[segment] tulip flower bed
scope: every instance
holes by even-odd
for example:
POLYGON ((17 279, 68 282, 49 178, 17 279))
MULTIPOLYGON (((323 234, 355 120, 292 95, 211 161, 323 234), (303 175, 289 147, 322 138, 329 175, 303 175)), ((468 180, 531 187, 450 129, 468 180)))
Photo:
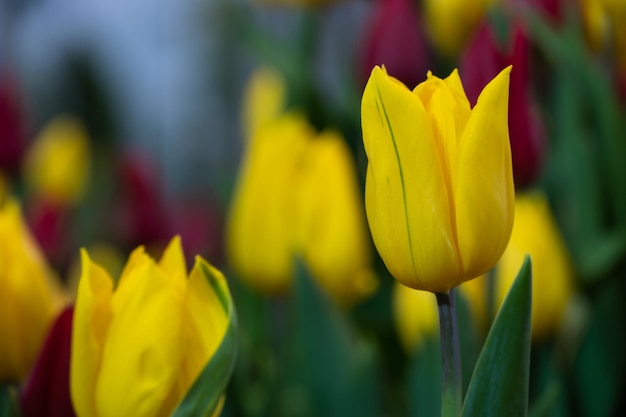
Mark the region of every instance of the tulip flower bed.
POLYGON ((221 416, 225 417, 442 416, 618 417, 626 413, 626 208, 626 2, 611 0, 454 0, 232 1, 152 3, 129 6, 111 2, 95 6, 0 3, 0 60, 0 417, 221 416))

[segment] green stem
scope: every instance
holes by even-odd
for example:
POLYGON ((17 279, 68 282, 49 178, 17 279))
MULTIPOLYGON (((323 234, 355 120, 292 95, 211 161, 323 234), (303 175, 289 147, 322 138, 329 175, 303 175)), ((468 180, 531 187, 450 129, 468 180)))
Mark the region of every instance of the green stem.
POLYGON ((462 405, 462 380, 461 361, 456 312, 456 308, 454 288, 448 293, 436 293, 439 314, 441 345, 442 371, 442 417, 459 417, 462 405))

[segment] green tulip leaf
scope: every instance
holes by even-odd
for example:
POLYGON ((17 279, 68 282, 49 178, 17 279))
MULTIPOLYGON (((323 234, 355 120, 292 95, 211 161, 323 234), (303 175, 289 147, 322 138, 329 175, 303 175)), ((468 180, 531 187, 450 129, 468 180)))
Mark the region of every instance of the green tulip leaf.
POLYGON ((16 387, 4 384, 0 384, 0 417, 19 417, 20 415, 18 408, 17 401, 17 393, 15 388, 16 387))
POLYGON ((531 314, 531 292, 532 282, 530 258, 527 256, 514 283, 496 316, 479 357, 470 382, 461 415, 465 417, 496 417, 505 416, 509 417, 526 416, 528 408, 531 314))
POLYGON ((211 416, 219 404, 228 384, 235 365, 237 349, 237 316, 228 287, 220 285, 218 280, 204 264, 200 264, 203 272, 215 293, 229 319, 227 329, 220 345, 172 415, 172 417, 211 416))
POLYGON ((358 338, 347 320, 318 287, 301 261, 296 264, 296 277, 292 294, 293 362, 289 365, 292 379, 296 386, 300 387, 307 396, 307 409, 297 415, 336 417, 348 415, 355 415, 372 417, 378 415, 377 392, 375 369, 375 349, 366 339, 358 338))

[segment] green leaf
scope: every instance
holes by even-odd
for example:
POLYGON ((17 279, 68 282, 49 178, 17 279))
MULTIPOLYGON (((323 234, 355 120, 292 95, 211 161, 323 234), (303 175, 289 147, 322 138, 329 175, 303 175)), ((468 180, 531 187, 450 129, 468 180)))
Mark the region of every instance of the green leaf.
POLYGON ((200 263, 204 275, 217 295, 220 304, 229 318, 229 323, 224 336, 220 345, 177 408, 173 413, 171 417, 194 417, 211 416, 225 391, 228 384, 235 365, 237 350, 237 316, 228 287, 221 279, 213 275, 206 265, 200 263))
POLYGON ((16 390, 14 386, 4 384, 0 384, 0 417, 19 417, 20 415, 17 403, 17 394, 16 390))
POLYGON ((371 416, 379 415, 377 401, 379 388, 376 383, 378 379, 375 374, 375 351, 370 341, 358 337, 344 315, 337 309, 315 284, 302 262, 297 262, 297 272, 292 295, 293 363, 286 365, 290 369, 293 385, 302 389, 301 393, 305 398, 306 409, 298 411, 297 415, 336 417, 348 415, 371 416))
POLYGON ((532 283, 530 258, 527 256, 516 278, 493 323, 474 370, 462 410, 462 416, 498 417, 503 416, 511 417, 527 415, 529 382, 531 311, 531 289, 532 283))
POLYGON ((606 417, 620 415, 619 408, 619 403, 623 396, 623 382, 626 375, 626 335, 623 330, 626 313, 626 305, 624 301, 624 295, 626 291, 626 284, 621 274, 615 274, 595 296, 592 307, 593 313, 589 329, 583 341, 573 369, 571 382, 575 389, 577 409, 577 415, 585 417, 606 417))
POLYGON ((407 390, 410 394, 409 399, 409 411, 408 415, 411 417, 432 416, 437 416, 441 415, 441 351, 439 338, 426 338, 423 343, 411 357, 408 364, 408 371, 407 390))

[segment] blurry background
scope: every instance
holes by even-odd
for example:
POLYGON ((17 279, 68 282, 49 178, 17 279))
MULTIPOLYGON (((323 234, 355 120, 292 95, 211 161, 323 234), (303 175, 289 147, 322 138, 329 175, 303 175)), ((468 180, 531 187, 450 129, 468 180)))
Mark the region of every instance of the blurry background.
MULTIPOLYGON (((0 0, 0 198, 10 193, 20 198, 27 221, 52 266, 71 290, 78 276, 77 253, 84 246, 113 271, 120 268, 128 251, 142 243, 156 254, 174 234, 181 234, 188 259, 199 253, 226 273, 240 317, 240 352, 223 415, 234 416, 432 416, 439 415, 439 353, 431 302, 402 294, 378 257, 371 266, 379 284, 351 306, 338 306, 316 285, 303 265, 295 269, 290 290, 280 295, 268 295, 240 279, 225 246, 227 219, 250 138, 255 134, 244 115, 252 77, 261 68, 272 68, 284 83, 285 97, 281 111, 298 109, 314 130, 335 129, 348 147, 362 199, 366 165, 360 130, 360 97, 373 65, 381 65, 411 88, 426 78, 427 70, 443 78, 457 67, 472 105, 485 84, 507 65, 512 64, 509 116, 516 186, 520 201, 517 231, 512 239, 519 253, 532 252, 534 260, 534 327, 531 379, 531 416, 619 416, 625 413, 626 353, 625 310, 626 276, 626 2, 619 0, 344 0, 336 1, 294 0, 138 0, 134 1, 0 0)), ((519 269, 516 258, 505 255, 504 264, 459 294, 466 384, 507 279, 502 271, 519 269)), ((272 105, 257 96, 257 108, 272 105)))

